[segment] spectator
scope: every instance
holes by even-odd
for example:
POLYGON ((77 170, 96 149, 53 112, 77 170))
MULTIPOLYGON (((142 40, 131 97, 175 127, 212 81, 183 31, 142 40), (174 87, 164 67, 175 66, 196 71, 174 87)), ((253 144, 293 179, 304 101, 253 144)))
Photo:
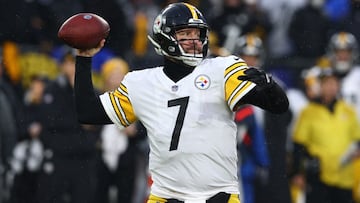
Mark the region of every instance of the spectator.
POLYGON ((89 203, 94 200, 96 170, 95 166, 96 142, 99 136, 99 126, 81 125, 77 122, 73 96, 73 90, 75 67, 75 61, 74 56, 70 53, 66 53, 60 65, 61 74, 45 88, 43 103, 41 108, 47 115, 42 119, 43 133, 41 137, 44 145, 44 160, 39 178, 38 203, 45 203, 52 202, 57 203, 69 201, 79 203, 89 203))
POLYGON ((8 78, 6 77, 6 73, 4 68, 4 64, 0 56, 0 202, 7 200, 10 197, 8 192, 10 187, 9 183, 6 178, 10 168, 10 161, 12 156, 12 152, 16 143, 18 136, 19 123, 21 116, 20 116, 22 111, 20 103, 11 83, 8 82, 8 78))
POLYGON ((267 55, 274 59, 279 59, 284 57, 288 57, 291 53, 291 43, 289 37, 287 33, 291 18, 295 10, 304 5, 307 0, 275 0, 277 1, 271 0, 260 0, 259 3, 261 9, 265 11, 269 15, 269 19, 272 25, 272 31, 268 34, 267 39, 267 46, 268 50, 267 55))
POLYGON ((210 22, 211 31, 211 35, 214 39, 210 47, 211 54, 216 55, 228 55, 229 53, 233 53, 236 39, 245 34, 250 33, 255 33, 262 37, 266 37, 271 28, 271 23, 270 23, 266 13, 265 13, 257 7, 256 3, 250 4, 243 0, 225 0, 223 3, 222 12, 217 16, 213 18, 210 22))
MULTIPOLYGON (((135 135, 139 135, 137 131, 137 124, 134 123, 130 126, 122 130, 121 130, 113 124, 104 126, 101 132, 101 142, 100 156, 97 165, 97 187, 96 191, 95 202, 109 203, 114 201, 119 203, 123 202, 134 203, 134 195, 141 195, 135 190, 137 182, 136 176, 138 171, 137 161, 138 157, 138 151, 137 146, 139 138, 135 135), (115 188, 116 196, 112 192, 115 188)), ((104 91, 111 90, 117 88, 119 80, 121 81, 129 69, 128 64, 121 58, 116 57, 106 61, 102 67, 102 77, 104 81, 104 91)))
MULTIPOLYGON (((295 125, 293 138, 294 144, 294 163, 295 175, 293 178, 294 182, 300 183, 306 181, 306 203, 328 202, 330 203, 335 202, 353 203, 352 189, 354 184, 353 162, 354 154, 346 155, 347 152, 353 144, 360 144, 360 127, 354 109, 338 97, 340 90, 340 85, 339 80, 330 68, 323 70, 320 76, 320 92, 319 97, 309 103, 302 111, 295 125)), ((358 157, 360 150, 358 149, 358 157)))
POLYGON ((46 79, 39 76, 34 76, 31 81, 30 85, 25 94, 24 101, 24 115, 22 119, 22 126, 19 132, 19 138, 14 150, 11 165, 12 171, 15 175, 13 184, 11 190, 10 203, 37 203, 36 194, 38 186, 38 176, 43 159, 43 146, 40 140, 43 128, 42 124, 43 122, 42 118, 46 117, 46 112, 42 111, 41 108, 43 100, 43 94, 46 83, 46 79))
POLYGON ((307 4, 301 8, 297 9, 292 17, 288 30, 288 34, 293 44, 294 51, 294 55, 298 57, 302 57, 317 58, 325 54, 327 44, 330 34, 330 21, 324 12, 323 6, 324 2, 323 0, 307 0, 307 4))
MULTIPOLYGON (((319 82, 318 77, 321 71, 321 67, 317 66, 313 66, 313 67, 303 70, 299 79, 299 86, 296 88, 291 88, 287 90, 287 94, 290 102, 290 109, 292 114, 292 118, 288 129, 289 135, 287 141, 287 146, 288 158, 289 174, 290 178, 293 175, 291 169, 291 165, 293 161, 292 158, 291 153, 293 150, 292 132, 296 121, 300 113, 307 104, 314 99, 317 98, 320 92, 320 86, 319 82)), ((303 203, 305 200, 305 192, 304 188, 305 183, 301 182, 290 182, 290 187, 292 202, 295 203, 303 203)))

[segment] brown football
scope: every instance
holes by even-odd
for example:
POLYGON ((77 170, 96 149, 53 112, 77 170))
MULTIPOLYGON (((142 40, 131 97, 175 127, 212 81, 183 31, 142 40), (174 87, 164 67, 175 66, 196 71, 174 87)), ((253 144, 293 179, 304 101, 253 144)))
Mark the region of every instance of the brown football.
POLYGON ((94 48, 98 46, 101 40, 106 38, 110 31, 110 27, 106 20, 99 16, 95 14, 91 13, 80 13, 72 16, 65 21, 61 26, 58 31, 58 37, 62 40, 68 45, 74 48, 81 49, 85 49, 94 48))

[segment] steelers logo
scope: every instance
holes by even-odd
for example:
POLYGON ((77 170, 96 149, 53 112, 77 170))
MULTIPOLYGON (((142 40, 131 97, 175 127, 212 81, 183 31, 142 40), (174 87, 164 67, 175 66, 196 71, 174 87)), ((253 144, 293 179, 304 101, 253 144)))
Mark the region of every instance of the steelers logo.
POLYGON ((203 90, 208 89, 210 85, 211 81, 210 83, 210 78, 208 76, 204 75, 200 75, 196 77, 194 83, 195 81, 195 85, 198 89, 203 90))
POLYGON ((155 20, 154 22, 153 31, 155 33, 159 33, 161 32, 162 20, 162 15, 158 15, 155 20))

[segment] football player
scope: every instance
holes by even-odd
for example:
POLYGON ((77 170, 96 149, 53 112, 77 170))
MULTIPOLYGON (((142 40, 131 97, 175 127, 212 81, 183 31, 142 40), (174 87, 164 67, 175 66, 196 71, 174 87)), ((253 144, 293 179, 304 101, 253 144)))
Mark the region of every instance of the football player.
POLYGON ((264 50, 263 43, 261 39, 257 35, 253 34, 247 34, 242 36, 236 41, 234 51, 234 55, 240 56, 247 64, 248 66, 261 67, 263 63, 265 55, 264 50))
POLYGON ((208 26, 205 19, 198 9, 188 3, 173 3, 164 8, 154 21, 152 34, 149 38, 158 54, 164 55, 164 65, 147 69, 129 72, 114 91, 106 92, 99 97, 94 94, 91 79, 91 64, 92 56, 104 46, 105 38, 97 48, 85 50, 78 50, 76 62, 75 97, 79 121, 83 123, 99 124, 114 123, 120 128, 127 127, 136 120, 140 120, 147 129, 150 147, 149 162, 149 168, 153 182, 149 196, 148 203, 163 202, 196 202, 239 203, 238 193, 236 135, 236 126, 234 122, 234 112, 243 104, 248 103, 256 105, 274 113, 282 113, 288 109, 288 101, 285 93, 267 74, 259 70, 250 67, 240 58, 233 56, 206 59, 208 47, 208 26))
POLYGON ((328 52, 328 56, 330 60, 332 68, 334 68, 335 72, 340 76, 341 82, 341 96, 349 103, 356 107, 357 114, 359 120, 360 118, 360 92, 358 88, 360 85, 360 67, 357 60, 359 55, 359 49, 358 51, 357 41, 354 35, 348 32, 339 32, 334 34, 331 38, 329 42, 328 52))

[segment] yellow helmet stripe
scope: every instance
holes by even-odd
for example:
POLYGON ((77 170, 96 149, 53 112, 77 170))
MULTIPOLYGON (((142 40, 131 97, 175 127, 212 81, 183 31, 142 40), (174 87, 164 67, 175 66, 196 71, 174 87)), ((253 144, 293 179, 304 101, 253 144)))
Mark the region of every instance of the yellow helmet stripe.
POLYGON ((184 3, 184 5, 186 5, 192 14, 193 18, 194 19, 198 19, 198 16, 196 12, 196 8, 193 6, 187 3, 184 3))
POLYGON ((252 36, 248 36, 246 41, 248 42, 246 43, 250 46, 254 46, 255 44, 255 38, 252 36))
POLYGON ((346 44, 347 36, 345 32, 341 32, 339 35, 339 43, 342 45, 346 44))

